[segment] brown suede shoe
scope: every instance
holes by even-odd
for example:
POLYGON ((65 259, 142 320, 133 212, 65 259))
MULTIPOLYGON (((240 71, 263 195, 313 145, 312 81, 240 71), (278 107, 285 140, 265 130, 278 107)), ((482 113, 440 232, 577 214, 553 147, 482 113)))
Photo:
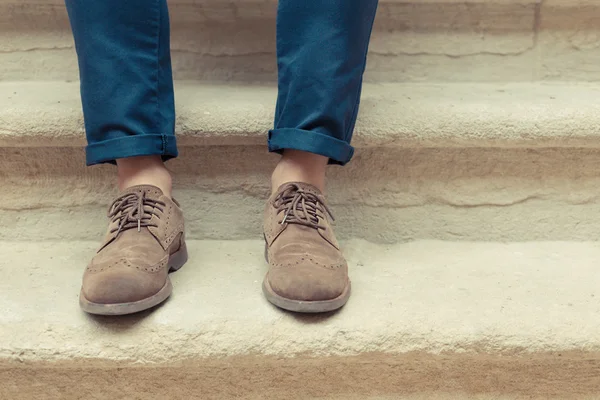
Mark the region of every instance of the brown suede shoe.
POLYGON ((346 303, 350 295, 350 283, 347 264, 341 252, 328 218, 331 214, 320 191, 314 186, 304 183, 297 182, 282 185, 268 201, 265 210, 264 232, 266 243, 266 256, 270 269, 263 283, 263 291, 269 301, 280 308, 297 312, 315 313, 336 310, 346 303))
POLYGON ((104 243, 85 271, 80 296, 80 307, 88 313, 106 315, 119 315, 135 313, 152 307, 166 300, 172 292, 172 287, 168 273, 182 267, 187 260, 187 253, 184 237, 184 222, 182 212, 178 204, 164 195, 159 188, 147 184, 126 189, 114 202, 109 210, 108 216, 111 220, 104 243))

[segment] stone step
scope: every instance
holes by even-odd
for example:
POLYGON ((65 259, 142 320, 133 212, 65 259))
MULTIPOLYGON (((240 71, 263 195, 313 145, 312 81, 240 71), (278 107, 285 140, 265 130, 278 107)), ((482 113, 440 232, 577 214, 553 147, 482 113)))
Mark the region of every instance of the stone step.
POLYGON ((349 260, 354 294, 347 306, 336 314, 320 316, 297 316, 278 311, 262 298, 261 282, 266 270, 261 241, 189 241, 190 262, 172 277, 175 295, 162 307, 142 314, 121 318, 90 317, 79 310, 77 301, 82 271, 97 245, 93 242, 0 243, 0 379, 0 397, 4 399, 44 398, 49 399, 110 398, 181 399, 199 398, 206 399, 244 398, 251 399, 441 399, 594 398, 600 383, 600 268, 600 246, 596 243, 546 242, 530 243, 463 243, 424 241, 385 246, 354 240, 343 243, 349 260))
MULTIPOLYGON (((374 82, 407 81, 504 81, 570 80, 598 81, 600 60, 597 19, 600 15, 600 3, 593 0, 494 0, 490 1, 474 0, 381 0, 370 49, 367 80, 374 82)), ((227 1, 213 0, 170 0, 171 7, 173 60, 176 78, 198 80, 275 81, 275 26, 276 0, 227 1)), ((0 0, 0 80, 77 80, 75 53, 63 0, 0 0)))
MULTIPOLYGON (((344 168, 331 168, 329 172, 328 198, 336 220, 336 232, 340 238, 362 238, 378 243, 391 243, 417 239, 515 241, 544 240, 598 240, 600 232, 600 151, 587 149, 397 149, 393 151, 378 149, 359 149, 354 161, 344 168)), ((115 169, 109 166, 85 168, 82 152, 63 148, 36 149, 0 149, 0 180, 2 184, 0 199, 0 240, 100 240, 106 229, 106 211, 115 195, 115 169)), ((262 211, 269 192, 270 173, 277 159, 260 146, 229 146, 225 147, 184 147, 181 158, 169 164, 175 176, 175 196, 184 208, 189 239, 245 239, 262 237, 262 211)))
MULTIPOLYGON (((600 148, 600 135, 597 128, 600 124, 597 100, 600 96, 600 84, 586 83, 451 83, 441 84, 407 83, 365 84, 353 143, 359 147, 445 148, 450 147, 465 147, 538 148, 563 147, 600 148)), ((270 85, 210 84, 190 82, 177 82, 176 91, 178 141, 182 146, 195 145, 265 145, 267 131, 272 128, 277 89, 270 85)), ((50 82, 0 82, 0 147, 32 147, 83 146, 85 142, 78 83, 50 82)))
MULTIPOLYGON (((600 227, 593 215, 600 215, 600 142, 597 128, 600 124, 597 101, 600 96, 599 87, 591 85, 543 85, 539 84, 469 85, 378 84, 366 86, 355 142, 358 146, 355 158, 346 168, 330 168, 328 197, 337 220, 336 230, 341 238, 361 238, 382 244, 421 239, 517 241, 540 240, 594 240, 600 236, 600 227)), ((0 227, 0 240, 99 240, 106 227, 105 213, 114 193, 114 167, 84 167, 81 115, 76 83, 2 83, 0 110, 0 227)), ((176 178, 175 194, 184 207, 190 239, 244 239, 260 237, 262 208, 269 191, 269 175, 278 157, 266 154, 266 132, 271 124, 275 89, 261 86, 213 86, 185 84, 178 86, 180 157, 169 164, 176 178)))

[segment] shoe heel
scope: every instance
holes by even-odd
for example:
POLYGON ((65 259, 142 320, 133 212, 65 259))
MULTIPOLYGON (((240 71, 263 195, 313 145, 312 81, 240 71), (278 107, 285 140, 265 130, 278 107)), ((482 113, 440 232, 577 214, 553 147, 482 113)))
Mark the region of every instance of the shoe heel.
POLYGON ((187 248, 185 242, 182 242, 180 247, 178 251, 172 254, 169 258, 169 272, 177 271, 186 263, 188 259, 188 255, 187 248))

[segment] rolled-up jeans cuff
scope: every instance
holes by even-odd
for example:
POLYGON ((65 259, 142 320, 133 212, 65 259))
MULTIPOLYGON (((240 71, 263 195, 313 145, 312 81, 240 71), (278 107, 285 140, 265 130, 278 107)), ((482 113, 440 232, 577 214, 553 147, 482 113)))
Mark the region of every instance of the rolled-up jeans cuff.
POLYGON ((139 156, 158 155, 162 156, 163 160, 167 160, 178 156, 176 137, 173 135, 157 134, 142 134, 122 137, 93 143, 86 147, 86 162, 88 166, 103 163, 115 163, 116 159, 139 156))
POLYGON ((331 164, 344 165, 351 160, 354 153, 354 148, 346 142, 327 135, 312 131, 293 128, 272 129, 269 133, 269 151, 281 153, 286 149, 290 149, 304 151, 329 157, 331 164))

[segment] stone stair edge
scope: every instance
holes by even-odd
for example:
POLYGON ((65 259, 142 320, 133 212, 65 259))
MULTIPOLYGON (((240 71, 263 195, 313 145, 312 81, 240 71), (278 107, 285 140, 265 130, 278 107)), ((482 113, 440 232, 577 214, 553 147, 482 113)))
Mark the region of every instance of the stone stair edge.
MULTIPOLYGON (((472 84, 468 83, 430 84, 407 83, 403 84, 365 84, 354 143, 361 147, 600 147, 600 113, 595 105, 600 92, 600 85, 571 83, 555 84, 540 83, 514 84, 472 84)), ((267 132, 271 128, 277 90, 271 85, 211 84, 192 82, 176 82, 178 112, 177 132, 179 142, 183 145, 265 145, 267 132)), ((0 147, 78 147, 84 145, 83 123, 77 82, 1 82, 0 90, 0 147)))

